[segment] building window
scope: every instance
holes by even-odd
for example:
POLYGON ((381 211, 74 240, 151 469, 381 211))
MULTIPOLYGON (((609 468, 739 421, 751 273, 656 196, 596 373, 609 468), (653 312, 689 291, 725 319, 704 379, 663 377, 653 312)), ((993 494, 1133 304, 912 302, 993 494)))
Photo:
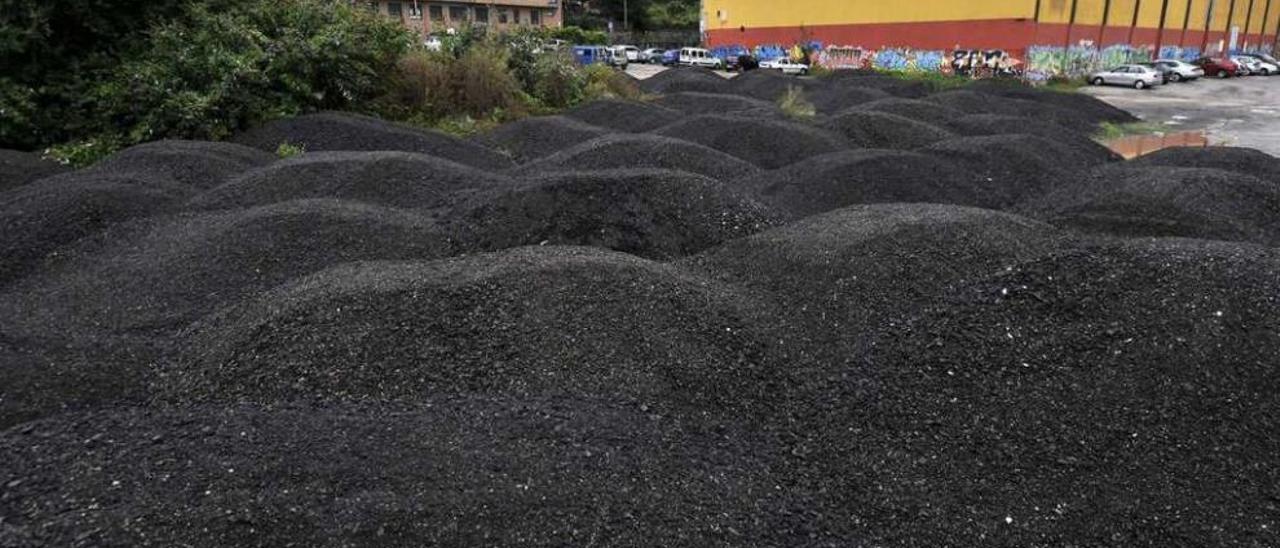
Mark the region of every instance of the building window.
POLYGON ((501 24, 507 24, 509 21, 509 11, 506 9, 501 9, 501 8, 497 10, 498 22, 501 24))
POLYGON ((387 2, 387 15, 391 17, 398 18, 402 16, 402 3, 397 1, 387 2))
POLYGON ((463 22, 467 20, 467 16, 468 8, 465 6, 449 6, 449 17, 451 22, 463 22))
POLYGON ((533 25, 541 25, 541 10, 535 9, 530 9, 530 23, 533 25))
POLYGON ((476 23, 481 24, 487 24, 489 21, 489 11, 488 7, 478 6, 474 6, 474 19, 476 23))
POLYGON ((433 21, 440 22, 444 20, 444 15, 442 6, 438 5, 430 5, 428 7, 430 19, 433 21))
POLYGON ((408 5, 409 11, 409 15, 410 19, 421 20, 423 16, 421 6, 418 1, 413 1, 408 5))

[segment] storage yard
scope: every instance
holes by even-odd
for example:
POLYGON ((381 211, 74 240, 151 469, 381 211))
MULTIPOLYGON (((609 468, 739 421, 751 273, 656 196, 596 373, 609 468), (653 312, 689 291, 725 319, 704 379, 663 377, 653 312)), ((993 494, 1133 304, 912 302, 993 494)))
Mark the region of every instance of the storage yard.
POLYGON ((648 101, 597 100, 555 116, 524 119, 466 139, 334 111, 279 120, 221 142, 161 141, 132 147, 74 172, 25 153, 0 154, 0 546, 712 546, 1271 546, 1280 544, 1280 250, 1280 158, 1240 147, 1174 148, 1126 161, 1090 138, 1100 125, 1139 119, 1094 97, 987 80, 944 92, 918 82, 859 70, 806 79, 757 70, 732 79, 687 67, 642 80, 648 101), (779 108, 779 97, 797 86, 814 105, 815 117, 798 121, 779 108), (283 142, 306 150, 288 159, 275 154, 283 142))

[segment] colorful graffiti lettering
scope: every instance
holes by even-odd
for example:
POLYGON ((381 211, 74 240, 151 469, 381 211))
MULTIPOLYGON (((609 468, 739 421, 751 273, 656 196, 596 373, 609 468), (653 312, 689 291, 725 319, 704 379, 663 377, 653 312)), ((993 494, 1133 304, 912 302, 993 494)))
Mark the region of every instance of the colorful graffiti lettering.
MULTIPOLYGON (((1119 65, 1150 61, 1155 58, 1152 46, 1113 45, 1100 49, 1088 41, 1066 48, 1058 46, 1032 46, 1028 52, 1028 76, 1032 79, 1045 79, 1056 76, 1079 77, 1107 68, 1119 65)), ((1173 58, 1185 58, 1187 50, 1174 52, 1173 58)), ((1166 49, 1161 49, 1161 57, 1165 57, 1166 49)))
POLYGON ((957 50, 952 53, 951 62, 951 69, 954 74, 966 76, 981 77, 1015 75, 1019 73, 1022 63, 1003 50, 957 50))
POLYGON ((917 71, 940 72, 944 70, 943 61, 945 54, 939 51, 927 51, 907 49, 894 49, 886 48, 876 53, 873 58, 873 67, 888 70, 917 71))
POLYGON ((824 47, 820 42, 811 42, 805 45, 785 45, 773 44, 759 45, 752 49, 739 45, 720 46, 711 50, 713 55, 722 58, 734 57, 749 53, 762 60, 781 58, 802 59, 807 55, 809 62, 833 70, 864 69, 951 73, 978 78, 983 77, 1016 75, 1020 73, 1023 63, 1002 50, 957 50, 951 53, 935 50, 919 50, 908 48, 884 48, 877 50, 845 45, 832 45, 824 47))

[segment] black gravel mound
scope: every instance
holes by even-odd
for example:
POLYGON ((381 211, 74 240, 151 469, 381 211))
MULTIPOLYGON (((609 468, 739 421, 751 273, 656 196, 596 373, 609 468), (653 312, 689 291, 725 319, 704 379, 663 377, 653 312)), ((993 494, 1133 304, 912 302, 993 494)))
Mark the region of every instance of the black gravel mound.
POLYGON ((729 80, 706 69, 688 67, 686 68, 676 68, 663 71, 647 79, 640 81, 639 86, 645 93, 660 94, 671 94, 685 92, 718 93, 726 93, 732 85, 729 80))
POLYGON ((1081 93, 1059 92, 1031 88, 1024 85, 1010 85, 989 80, 981 80, 971 83, 966 89, 1003 97, 1028 100, 1068 110, 1094 124, 1103 122, 1122 123, 1130 123, 1140 121, 1134 115, 1089 95, 1081 93))
POLYGON ((1253 149, 1233 147, 1175 147, 1161 150, 1133 159, 1130 165, 1151 166, 1163 166, 1193 168, 1212 168, 1241 173, 1280 184, 1280 159, 1253 149))
POLYGON ((8 544, 27 546, 269 546, 614 545, 716 545, 777 534, 773 522, 784 516, 760 514, 756 506, 781 508, 787 495, 769 480, 770 451, 743 427, 665 417, 634 403, 512 396, 499 398, 431 399, 419 405, 390 408, 343 406, 269 408, 243 405, 65 415, 0 434, 0 457, 6 462, 4 511, 8 544))
POLYGON ((497 250, 528 245, 582 245, 616 250, 652 259, 662 260, 693 254, 732 239, 752 234, 780 223, 780 214, 716 180, 704 176, 669 170, 638 169, 554 174, 535 178, 526 186, 503 194, 471 208, 459 216, 467 244, 481 250, 497 250))
POLYGON ((842 111, 853 106, 891 98, 890 94, 875 88, 844 85, 828 85, 815 88, 806 93, 805 98, 812 103, 820 114, 830 114, 842 111))
POLYGON ((821 121, 821 126, 845 136, 851 145, 862 147, 907 150, 919 148, 944 140, 957 137, 956 134, 932 124, 885 112, 850 109, 821 121))
POLYGON ((822 85, 811 79, 802 79, 791 76, 783 75, 776 71, 768 70, 755 70, 744 73, 732 80, 732 86, 725 92, 751 97, 775 104, 791 87, 804 91, 822 85))
POLYGON ((932 87, 922 82, 907 80, 889 75, 872 73, 868 74, 861 71, 837 71, 825 79, 832 86, 851 86, 877 89, 896 97, 915 99, 925 97, 934 91, 932 87))
POLYGON ((210 319, 186 341, 191 355, 166 374, 164 392, 178 401, 247 399, 268 402, 289 399, 388 399, 464 393, 521 394, 559 394, 611 398, 633 398, 663 406, 734 406, 747 401, 769 381, 762 350, 743 319, 750 302, 726 287, 661 264, 618 253, 592 249, 545 246, 440 261, 349 263, 296 281, 210 319))
POLYGON ((893 509, 919 508, 911 501, 930 500, 937 506, 886 540, 917 539, 926 529, 941 538, 967 538, 986 533, 1016 544, 1107 545, 1122 537, 1144 545, 1247 543, 1263 538, 1256 524, 1270 521, 1280 472, 1272 464, 1280 444, 1274 355, 1280 354, 1280 310, 1274 303, 1280 288, 1280 259, 1273 248, 1193 240, 1142 240, 1068 251, 1025 263, 958 286, 948 297, 914 320, 898 324, 878 343, 870 377, 859 382, 875 390, 855 395, 851 381, 830 422, 827 452, 809 458, 828 465, 812 471, 840 504, 859 504, 867 467, 894 478, 917 478, 916 482, 896 482, 877 493, 893 509), (886 428, 852 437, 848 430, 872 421, 886 428), (1146 509, 1140 519, 1131 513, 1138 499, 1146 509))
POLYGON ((482 169, 504 169, 512 165, 512 161, 503 155, 484 146, 438 132, 425 130, 350 113, 326 112, 274 121, 236 136, 233 140, 238 143, 274 153, 283 142, 304 147, 308 152, 329 151, 398 151, 428 154, 482 169))
POLYGON ((608 130, 563 116, 545 116, 528 118, 500 126, 489 132, 477 137, 476 141, 501 151, 518 163, 522 163, 544 157, 569 147, 605 135, 608 130))
MULTIPOLYGON (((892 317, 931 303, 946 288, 965 279, 986 274, 1052 251, 1060 239, 1056 229, 1046 224, 1010 214, 958 206, 929 204, 879 204, 844 208, 726 244, 689 259, 685 263, 725 280, 773 295, 783 306, 768 321, 786 334, 787 347, 817 355, 810 366, 826 369, 857 358, 866 340, 892 317)), ((792 364, 798 369, 808 359, 792 364)))
POLYGON ((12 189, 0 195, 0 257, 0 285, 10 282, 36 268, 59 248, 114 224, 175 209, 193 192, 188 186, 171 182, 167 184, 155 179, 142 179, 87 170, 50 177, 12 189))
POLYGON ((254 206, 308 198, 333 198, 406 208, 433 208, 451 204, 470 193, 513 185, 506 177, 428 155, 386 151, 382 152, 336 152, 308 153, 251 171, 203 194, 190 202, 190 207, 200 209, 219 209, 254 206))
POLYGON ((1077 151, 1094 159, 1098 162, 1117 161, 1122 159, 1116 154, 1084 134, 1071 130, 1055 122, 1036 118, 990 114, 978 114, 965 116, 949 122, 949 127, 962 135, 973 136, 1011 134, 1027 134, 1034 135, 1069 146, 1077 151))
POLYGON ((669 124, 683 117, 682 113, 653 104, 640 102, 608 99, 599 100, 584 104, 567 111, 564 115, 585 123, 618 131, 636 133, 649 131, 669 124))
POLYGON ((119 152, 94 165, 93 169, 114 172, 124 172, 163 177, 199 189, 207 189, 220 185, 228 179, 250 169, 266 165, 276 160, 274 155, 252 148, 231 143, 167 140, 138 145, 119 152))
POLYGON ((1018 202, 1042 196, 1055 186, 1060 179, 1077 174, 1098 164, 1097 160, 1064 144, 1032 135, 1017 134, 964 137, 939 142, 920 150, 943 158, 974 174, 980 200, 976 205, 995 208, 1008 207, 1018 202))
POLYGON ((904 202, 924 202, 954 204, 968 204, 982 200, 975 193, 972 174, 938 157, 908 152, 877 149, 860 149, 821 155, 781 169, 762 173, 749 181, 747 186, 756 189, 763 200, 798 217, 802 217, 857 204, 904 202))
POLYGON ((1096 128, 1100 120, 1089 117, 1068 107, 1046 102, 1041 102, 1018 98, 1000 96, 961 89, 932 94, 923 100, 947 106, 968 114, 996 114, 1032 118, 1052 121, 1070 129, 1087 134, 1092 133, 1096 128))
POLYGON ((53 272, 21 282, 0 295, 0 318, 6 318, 7 332, 29 338, 56 332, 58 340, 99 340, 110 335, 170 335, 214 309, 279 284, 343 262, 378 259, 429 259, 447 256, 452 252, 444 236, 429 222, 410 212, 350 202, 320 200, 279 203, 251 209, 163 218, 106 231, 97 242, 85 243, 91 250, 53 272))
POLYGON ((965 112, 941 104, 917 99, 901 98, 891 98, 871 102, 860 105, 859 109, 865 111, 887 113, 934 125, 943 126, 951 121, 964 116, 965 112))
POLYGON ((569 171, 592 171, 612 169, 631 169, 654 168, 678 170, 708 176, 728 183, 759 172, 758 168, 747 162, 725 153, 688 141, 649 134, 623 135, 614 134, 589 141, 543 159, 521 166, 515 173, 530 174, 569 171))
POLYGON ((1069 226, 1086 232, 1126 236, 1183 237, 1253 242, 1269 245, 1280 245, 1280 185, 1243 174, 1214 169, 1138 166, 1125 163, 1096 169, 1077 184, 1064 186, 1024 208, 1029 212, 1060 226, 1069 226))
POLYGON ((837 134, 807 125, 779 120, 766 120, 718 115, 708 115, 689 118, 661 129, 658 134, 700 144, 735 156, 765 169, 774 169, 795 163, 811 156, 847 149, 849 145, 837 134))
POLYGON ((652 103, 674 110, 694 115, 709 114, 732 114, 751 117, 781 117, 782 113, 776 104, 744 96, 729 94, 693 92, 681 92, 683 93, 668 94, 655 99, 652 103))
MULTIPOLYGON (((8 333, 7 326, 0 326, 0 404, 0 431, 25 422, 72 411, 93 410, 119 405, 143 405, 148 399, 147 378, 156 353, 148 348, 147 341, 133 341, 123 344, 108 340, 85 344, 73 344, 68 340, 50 336, 50 341, 23 340, 8 333)), ((13 498, 0 499, 0 510, 6 517, 6 528, 9 517, 20 515, 10 505, 13 498)), ((14 545, 13 529, 7 528, 0 535, 6 544, 14 545)), ((6 458, 5 475, 10 473, 11 459, 6 458)), ((14 476, 8 475, 4 481, 11 481, 14 476)))
POLYGON ((0 192, 44 178, 68 171, 68 168, 56 162, 43 159, 39 154, 28 152, 4 149, 0 149, 0 192))

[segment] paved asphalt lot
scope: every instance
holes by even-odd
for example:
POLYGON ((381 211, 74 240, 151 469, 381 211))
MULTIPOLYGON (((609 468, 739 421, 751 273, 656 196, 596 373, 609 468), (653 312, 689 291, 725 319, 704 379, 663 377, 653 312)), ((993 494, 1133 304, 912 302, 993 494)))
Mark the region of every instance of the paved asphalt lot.
POLYGON ((1259 76, 1224 80, 1206 79, 1186 84, 1173 84, 1143 91, 1120 87, 1090 87, 1081 90, 1128 111, 1145 120, 1167 126, 1171 132, 1204 130, 1213 144, 1239 146, 1259 149, 1273 155, 1280 155, 1280 77, 1264 77, 1259 76))

